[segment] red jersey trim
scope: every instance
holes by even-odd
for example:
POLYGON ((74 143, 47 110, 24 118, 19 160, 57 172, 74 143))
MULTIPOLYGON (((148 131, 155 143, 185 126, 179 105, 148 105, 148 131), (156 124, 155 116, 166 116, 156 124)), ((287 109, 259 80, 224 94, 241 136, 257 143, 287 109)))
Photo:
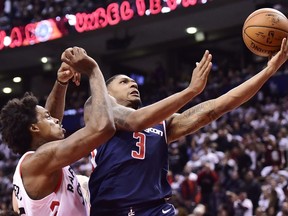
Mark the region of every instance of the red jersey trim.
POLYGON ((61 169, 61 176, 56 187, 54 191, 54 193, 57 193, 60 188, 61 184, 62 184, 63 176, 63 169, 61 169))

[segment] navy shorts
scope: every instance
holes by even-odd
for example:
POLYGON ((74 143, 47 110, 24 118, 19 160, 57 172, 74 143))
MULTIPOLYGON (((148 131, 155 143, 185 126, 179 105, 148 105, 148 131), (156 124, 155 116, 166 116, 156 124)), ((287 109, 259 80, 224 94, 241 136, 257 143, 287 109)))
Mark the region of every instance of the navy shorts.
POLYGON ((93 212, 93 210, 90 215, 91 216, 175 216, 175 209, 173 205, 169 203, 163 202, 162 204, 156 205, 140 207, 141 206, 125 208, 117 209, 101 208, 97 208, 97 211, 93 212))

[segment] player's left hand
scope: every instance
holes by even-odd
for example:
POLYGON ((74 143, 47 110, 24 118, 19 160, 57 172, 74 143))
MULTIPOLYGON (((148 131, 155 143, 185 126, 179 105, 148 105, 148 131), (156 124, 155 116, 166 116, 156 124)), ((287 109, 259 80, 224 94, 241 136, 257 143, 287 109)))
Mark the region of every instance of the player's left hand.
POLYGON ((269 65, 276 66, 278 68, 284 63, 287 61, 288 57, 288 40, 287 38, 283 38, 280 50, 274 55, 268 57, 268 67, 269 65))

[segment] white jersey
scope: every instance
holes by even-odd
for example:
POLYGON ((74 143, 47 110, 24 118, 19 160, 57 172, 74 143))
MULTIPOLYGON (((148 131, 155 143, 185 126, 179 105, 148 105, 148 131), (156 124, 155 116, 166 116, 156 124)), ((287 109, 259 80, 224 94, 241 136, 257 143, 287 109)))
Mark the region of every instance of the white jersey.
POLYGON ((28 196, 24 187, 23 182, 21 176, 21 164, 25 156, 34 152, 26 152, 21 158, 16 168, 13 178, 13 182, 14 190, 19 210, 21 216, 72 216, 88 216, 88 210, 87 205, 83 197, 80 185, 77 180, 76 175, 73 171, 71 167, 67 166, 62 169, 62 178, 54 192, 50 194, 42 199, 38 200, 33 200, 28 196))

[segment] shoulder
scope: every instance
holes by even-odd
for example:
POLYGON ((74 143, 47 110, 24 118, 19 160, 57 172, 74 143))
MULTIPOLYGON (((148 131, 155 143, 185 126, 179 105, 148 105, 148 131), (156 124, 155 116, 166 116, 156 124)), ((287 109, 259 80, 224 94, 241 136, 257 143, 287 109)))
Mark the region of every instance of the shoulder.
POLYGON ((19 168, 21 171, 21 173, 24 167, 24 171, 27 166, 28 170, 31 162, 30 161, 31 155, 32 157, 35 152, 33 151, 28 151, 30 152, 26 152, 24 155, 23 154, 19 160, 18 164, 19 168))

